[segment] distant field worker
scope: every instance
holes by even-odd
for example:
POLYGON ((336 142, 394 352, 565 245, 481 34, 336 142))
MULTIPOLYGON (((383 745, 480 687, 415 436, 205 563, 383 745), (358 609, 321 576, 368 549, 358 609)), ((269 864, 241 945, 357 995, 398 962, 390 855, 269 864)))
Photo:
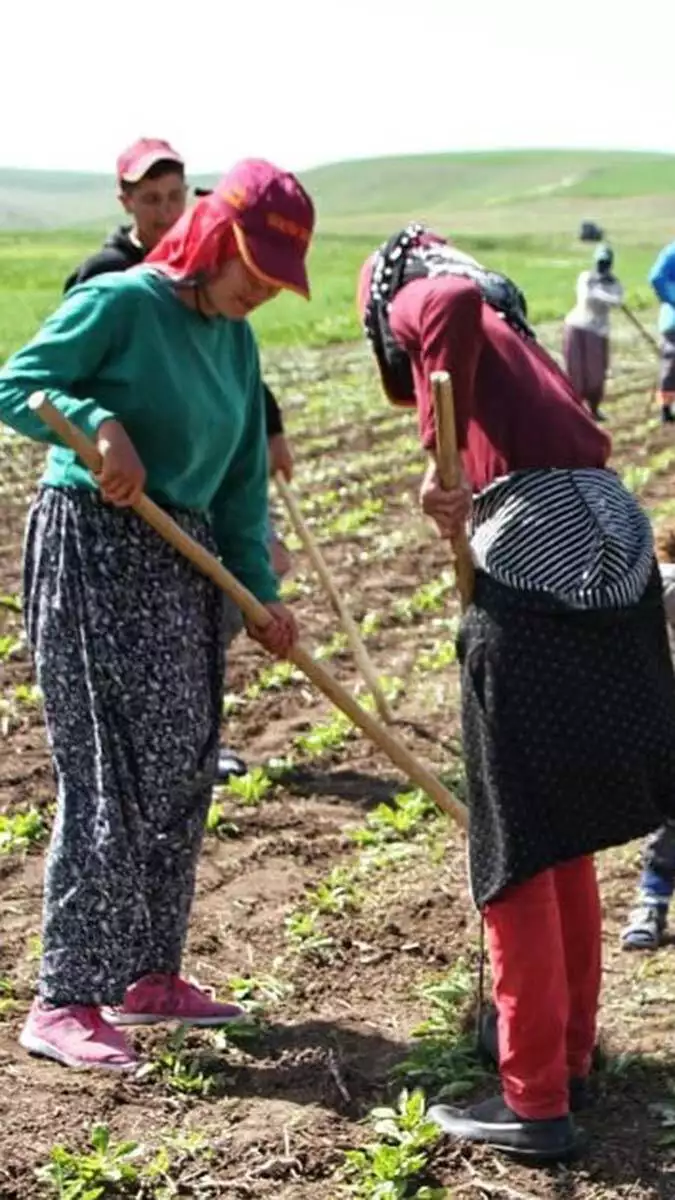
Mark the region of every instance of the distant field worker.
POLYGON ((38 678, 57 784, 57 809, 45 872, 43 947, 37 996, 20 1039, 25 1049, 75 1068, 134 1069, 138 1058, 120 1027, 169 1021, 214 1026, 242 1015, 236 1005, 219 1002, 180 974, 198 859, 216 768, 225 668, 225 612, 222 593, 129 508, 145 490, 184 530, 218 556, 267 608, 272 621, 248 632, 272 653, 284 658, 297 637, 292 614, 278 601, 278 582, 268 554, 268 464, 259 354, 247 315, 285 289, 309 297, 305 260, 314 228, 313 203, 295 177, 262 160, 243 160, 226 175, 214 191, 182 216, 141 265, 126 271, 100 275, 72 290, 30 343, 11 357, 0 372, 0 420, 27 437, 53 444, 39 490, 28 517, 24 561, 24 614, 38 678), (96 443, 103 463, 97 480, 28 408, 28 399, 37 388, 96 443))
POLYGON ((386 394, 395 403, 417 408, 422 446, 430 454, 420 500, 444 537, 452 537, 470 520, 476 589, 459 628, 463 751, 468 781, 470 890, 486 924, 497 1015, 501 1093, 464 1109, 437 1103, 428 1113, 450 1137, 484 1143, 527 1159, 571 1157, 583 1143, 569 1114, 584 1102, 595 1043, 601 972, 601 910, 593 854, 650 832, 675 814, 675 683, 667 639, 661 585, 649 519, 607 464, 611 445, 565 376, 529 329, 517 288, 415 224, 397 233, 363 265, 359 291, 360 306, 386 394), (428 380, 437 369, 451 373, 463 481, 457 488, 443 489, 436 464, 436 427, 428 380))
POLYGON ((605 382, 610 360, 610 310, 622 304, 624 295, 622 285, 613 273, 614 253, 608 245, 602 245, 596 250, 593 270, 585 270, 578 276, 576 305, 566 316, 564 326, 564 354, 567 373, 575 390, 587 403, 596 420, 605 420, 600 408, 604 394, 605 382))
POLYGON ((675 402, 675 242, 672 242, 661 251, 649 274, 649 281, 661 303, 659 321, 661 364, 659 385, 661 401, 661 418, 664 423, 675 421, 673 406, 675 402))
MULTIPOLYGON (((639 883, 637 903, 621 935, 621 944, 625 950, 657 950, 667 939, 668 914, 675 890, 675 822, 670 821, 649 836, 642 849, 642 870, 639 883)), ((657 531, 656 544, 660 567, 671 654, 675 663, 675 523, 667 523, 657 531)))

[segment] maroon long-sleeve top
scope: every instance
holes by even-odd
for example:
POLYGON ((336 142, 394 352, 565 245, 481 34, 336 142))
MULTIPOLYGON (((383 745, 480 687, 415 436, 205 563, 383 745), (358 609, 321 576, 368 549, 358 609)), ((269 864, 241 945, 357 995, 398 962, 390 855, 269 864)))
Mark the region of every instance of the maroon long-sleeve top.
POLYGON ((452 377, 456 414, 457 434, 463 470, 474 491, 480 491, 497 478, 517 470, 543 468, 579 468, 604 467, 610 455, 611 441, 595 422, 560 369, 543 348, 519 335, 483 301, 476 285, 469 280, 448 276, 411 281, 398 292, 389 310, 392 334, 411 359, 421 438, 426 449, 435 448, 435 429, 429 378, 431 371, 448 370, 452 377))

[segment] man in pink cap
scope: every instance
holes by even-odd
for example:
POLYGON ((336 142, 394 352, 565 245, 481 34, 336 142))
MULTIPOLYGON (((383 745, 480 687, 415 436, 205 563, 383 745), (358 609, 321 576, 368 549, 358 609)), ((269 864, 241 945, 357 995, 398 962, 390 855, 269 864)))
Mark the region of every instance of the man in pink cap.
POLYGON ((183 213, 187 196, 184 159, 168 142, 161 139, 141 138, 119 155, 116 166, 118 198, 131 222, 121 226, 107 238, 102 248, 83 262, 68 278, 64 290, 95 276, 110 271, 124 270, 141 262, 183 213))

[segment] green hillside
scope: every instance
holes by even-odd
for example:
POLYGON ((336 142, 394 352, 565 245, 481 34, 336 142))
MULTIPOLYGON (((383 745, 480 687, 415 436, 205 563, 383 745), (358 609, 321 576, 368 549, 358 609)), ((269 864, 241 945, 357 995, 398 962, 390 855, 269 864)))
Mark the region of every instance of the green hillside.
MULTIPOLYGON (((675 228, 675 156, 651 153, 572 151, 522 151, 397 157, 338 163, 305 172, 302 178, 316 199, 321 227, 325 232, 378 233, 414 215, 442 226, 479 233, 562 233, 587 215, 611 225, 613 231, 634 234, 645 228, 650 240, 675 228)), ((0 169, 0 228, 44 229, 110 222, 116 214, 115 191, 113 176, 80 173, 0 169)), ((214 177, 199 177, 194 183, 203 183, 214 177)))
MULTIPOLYGON (((0 229, 15 229, 28 230, 68 228, 84 225, 107 225, 116 219, 119 211, 115 197, 115 181, 112 175, 66 172, 23 170, 0 168, 0 229)), ((196 177, 192 182, 204 184, 212 182, 212 177, 196 177)))
POLYGON ((636 196, 651 194, 675 193, 675 156, 619 152, 567 151, 513 151, 448 155, 396 157, 332 164, 307 173, 305 177, 325 216, 367 214, 383 209, 400 210, 416 204, 444 209, 451 195, 462 203, 514 204, 541 196, 563 195, 590 198, 636 196))
POLYGON ((334 164, 306 173, 305 180, 316 199, 324 230, 339 233, 378 232, 414 216, 443 228, 486 234, 566 234, 588 216, 608 226, 614 235, 630 236, 630 240, 670 237, 675 226, 675 156, 650 153, 571 151, 520 151, 390 158, 334 164))
MULTIPOLYGON (((256 314, 254 323, 265 345, 315 344, 359 338, 361 332, 354 302, 357 274, 364 258, 380 240, 410 218, 424 219, 483 261, 510 274, 525 289, 534 321, 558 321, 573 302, 576 275, 590 260, 590 249, 577 239, 579 223, 588 217, 602 224, 617 250, 618 267, 631 306, 654 311, 654 298, 646 277, 660 245, 675 238, 675 156, 619 153, 523 151, 392 158, 335 164, 306 172, 302 177, 317 201, 320 234, 311 249, 312 305, 286 294, 256 314)), ((104 231, 118 219, 113 178, 101 175, 0 170, 0 360, 26 338, 58 301, 66 274, 99 245, 104 231)))

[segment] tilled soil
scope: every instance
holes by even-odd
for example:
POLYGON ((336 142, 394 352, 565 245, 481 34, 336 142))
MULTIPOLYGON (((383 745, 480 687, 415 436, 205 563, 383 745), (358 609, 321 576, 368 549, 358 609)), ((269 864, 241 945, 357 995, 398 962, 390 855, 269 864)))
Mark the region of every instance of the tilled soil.
MULTIPOLYGON (((226 996, 232 978, 267 979, 267 1019, 246 1042, 223 1041, 206 1032, 189 1032, 179 1052, 211 1081, 206 1094, 180 1092, 160 1070, 139 1079, 79 1074, 27 1057, 16 1041, 32 994, 37 966, 44 845, 0 858, 2 920, 0 1042, 0 1198, 24 1200, 48 1194, 34 1176, 56 1142, 83 1149, 92 1124, 105 1122, 113 1140, 136 1139, 149 1148, 182 1129, 202 1132, 209 1150, 174 1156, 175 1196, 333 1200, 341 1194, 343 1153, 367 1140, 366 1113, 395 1096, 405 1081, 392 1072, 410 1053, 411 1031, 431 1014, 419 986, 465 966, 476 975, 479 925, 466 893, 463 835, 437 818, 423 821, 415 837, 401 839, 402 857, 370 872, 353 907, 319 919, 329 947, 297 951, 285 927, 288 915, 308 908, 307 893, 338 867, 353 867, 363 850, 348 836, 380 802, 405 788, 396 770, 359 735, 329 749, 293 751, 294 765, 256 807, 243 807, 234 796, 221 796, 225 816, 237 829, 205 837, 185 970, 226 996)), ((456 605, 451 593, 420 613, 405 609, 406 601, 447 569, 447 552, 415 514, 415 493, 423 465, 400 439, 415 432, 411 418, 377 408, 360 352, 341 350, 279 365, 281 386, 300 463, 297 484, 341 589, 357 617, 381 614, 367 644, 380 674, 404 681, 395 705, 398 735, 428 764, 459 777, 456 667, 439 664, 439 644, 451 641, 456 605), (368 526, 339 533, 329 527, 334 516, 352 511, 367 496, 383 502, 368 526), (331 389, 347 399, 348 411, 332 414, 331 389), (332 488, 337 494, 316 507, 316 495, 332 488), (339 490, 362 483, 364 492, 339 490)), ((446 1186, 451 1197, 562 1200, 650 1200, 675 1196, 675 1161, 666 1139, 674 1116, 673 947, 644 958, 620 953, 617 935, 632 901, 640 847, 632 846, 601 856, 606 944, 602 1040, 609 1059, 596 1081, 596 1102, 582 1120, 592 1140, 585 1160, 571 1168, 525 1170, 484 1151, 436 1145, 420 1184, 446 1186)), ((38 704, 15 688, 32 683, 28 654, 22 649, 1 664, 3 698, 0 812, 37 808, 49 822, 55 793, 38 704)), ((255 765, 289 755, 295 738, 325 724, 333 710, 300 678, 243 700, 223 722, 223 735, 255 765)), ((672 487, 672 432, 648 424, 648 396, 643 388, 608 405, 619 470, 645 469, 637 488, 658 517, 667 516, 672 487)), ((21 619, 10 598, 19 591, 21 528, 41 458, 34 448, 10 438, 0 445, 4 518, 0 549, 0 636, 19 635, 21 619)), ((306 638, 316 647, 327 645, 338 627, 302 553, 296 552, 294 608, 306 638)), ((227 693, 242 697, 268 663, 243 634, 232 647, 227 693)), ((174 1044, 170 1030, 133 1031, 136 1047, 155 1062, 174 1044)), ((642 364, 638 344, 628 340, 621 347, 614 388, 619 393, 642 364)), ((340 648, 329 665, 349 688, 358 682, 349 654, 340 648)), ((495 1080, 478 1080, 476 1095, 489 1092, 495 1080)))

